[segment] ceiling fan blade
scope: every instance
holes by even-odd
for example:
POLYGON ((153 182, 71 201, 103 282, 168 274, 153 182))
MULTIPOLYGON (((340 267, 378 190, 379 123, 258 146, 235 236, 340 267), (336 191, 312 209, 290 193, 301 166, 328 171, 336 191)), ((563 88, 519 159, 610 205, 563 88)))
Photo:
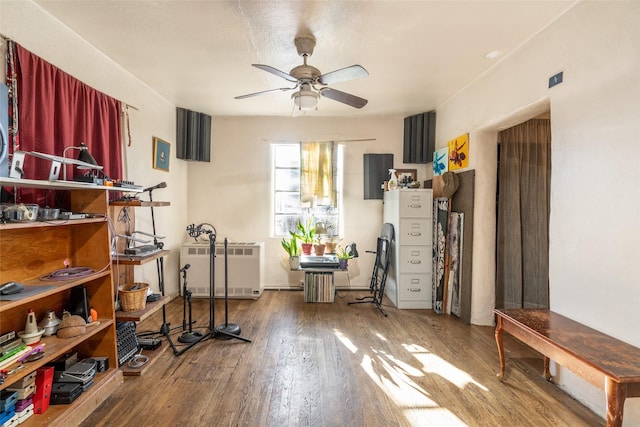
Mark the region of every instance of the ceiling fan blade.
POLYGON ((268 93, 279 91, 287 91, 292 90, 297 88, 297 86, 290 88, 281 88, 271 89, 263 91, 252 93, 234 97, 234 99, 243 99, 268 93))
POLYGON ((297 79, 286 73, 268 65, 258 64, 253 64, 251 65, 255 67, 273 74, 286 80, 295 83, 297 83, 297 79))
POLYGON ((331 99, 348 105, 357 108, 361 108, 365 106, 368 102, 368 100, 337 90, 330 88, 324 88, 320 90, 321 95, 331 99))
POLYGON ((359 65, 353 65, 348 67, 330 72, 322 75, 318 78, 318 82, 324 85, 329 85, 334 83, 357 79, 365 77, 369 75, 366 69, 359 65))

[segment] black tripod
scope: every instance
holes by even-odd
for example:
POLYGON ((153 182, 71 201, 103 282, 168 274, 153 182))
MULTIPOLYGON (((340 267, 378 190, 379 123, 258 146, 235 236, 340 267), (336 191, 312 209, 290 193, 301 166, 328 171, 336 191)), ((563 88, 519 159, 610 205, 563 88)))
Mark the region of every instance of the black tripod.
POLYGON ((178 271, 183 272, 183 325, 182 327, 183 331, 182 335, 177 340, 182 343, 191 343, 201 338, 203 334, 197 331, 193 333, 192 326, 193 322, 192 317, 192 291, 188 289, 187 282, 187 271, 190 267, 190 264, 184 264, 186 265, 178 271), (187 307, 188 309, 188 329, 187 326, 187 307))
POLYGON ((225 330, 222 326, 218 328, 215 325, 215 261, 215 252, 216 230, 211 224, 202 224, 196 226, 192 224, 186 227, 190 237, 196 238, 203 234, 207 234, 209 238, 210 272, 209 295, 209 312, 210 310, 208 333, 203 335, 196 340, 188 344, 182 349, 176 353, 177 356, 185 352, 192 347, 206 338, 219 338, 230 339, 234 338, 247 342, 251 342, 251 340, 225 330), (206 230, 202 227, 208 225, 211 229, 206 230))

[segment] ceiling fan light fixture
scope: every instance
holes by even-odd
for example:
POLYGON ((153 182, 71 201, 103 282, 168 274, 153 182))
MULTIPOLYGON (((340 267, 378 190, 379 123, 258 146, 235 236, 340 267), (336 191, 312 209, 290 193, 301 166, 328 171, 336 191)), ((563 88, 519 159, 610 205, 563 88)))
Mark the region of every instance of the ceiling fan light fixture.
POLYGON ((318 103, 320 97, 319 93, 312 90, 306 89, 308 90, 302 89, 299 91, 294 93, 292 96, 293 101, 297 108, 301 110, 310 110, 316 107, 318 103))

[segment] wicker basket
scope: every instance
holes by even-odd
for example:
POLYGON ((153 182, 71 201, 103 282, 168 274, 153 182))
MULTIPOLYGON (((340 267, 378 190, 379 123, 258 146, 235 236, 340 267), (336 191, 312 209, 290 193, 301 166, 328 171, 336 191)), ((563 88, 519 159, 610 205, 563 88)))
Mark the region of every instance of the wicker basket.
POLYGON ((150 286, 146 283, 140 283, 136 282, 136 283, 120 286, 118 293, 119 293, 119 298, 122 311, 126 312, 131 311, 136 311, 144 309, 146 305, 146 301, 147 291, 150 286), (132 290, 135 286, 136 290, 132 290))

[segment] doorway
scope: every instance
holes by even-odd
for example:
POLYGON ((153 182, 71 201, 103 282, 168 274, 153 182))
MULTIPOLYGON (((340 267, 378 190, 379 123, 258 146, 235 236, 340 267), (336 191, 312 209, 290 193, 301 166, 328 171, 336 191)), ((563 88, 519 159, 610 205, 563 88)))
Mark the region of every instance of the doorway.
POLYGON ((496 198, 497 205, 496 230, 496 298, 495 307, 500 308, 549 308, 549 228, 551 161, 551 130, 549 113, 498 132, 498 164, 496 198))

